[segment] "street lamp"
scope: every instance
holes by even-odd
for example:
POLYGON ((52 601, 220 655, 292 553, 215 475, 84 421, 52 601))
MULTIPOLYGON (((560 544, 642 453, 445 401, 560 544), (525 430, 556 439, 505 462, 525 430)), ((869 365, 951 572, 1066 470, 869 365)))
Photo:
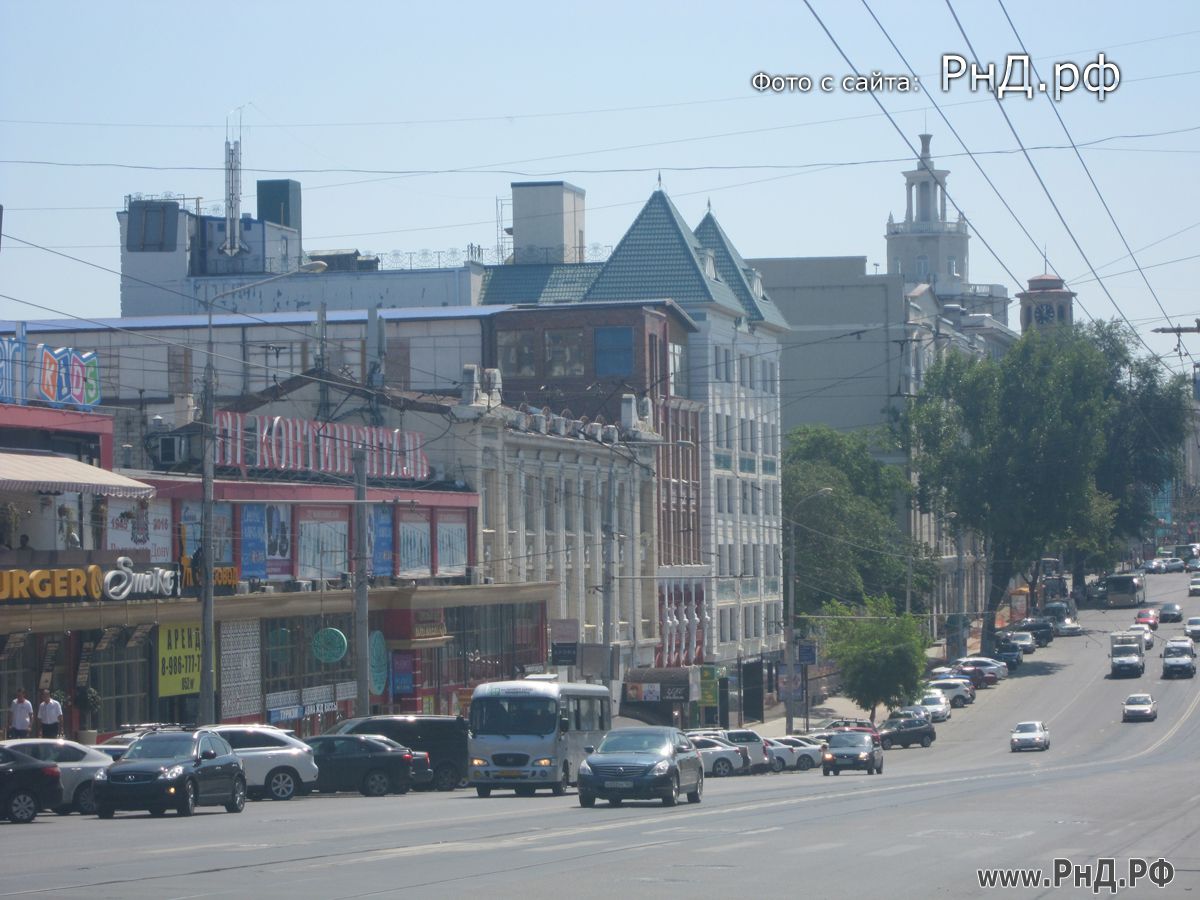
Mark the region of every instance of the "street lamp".
MULTIPOLYGON (((791 522, 792 539, 789 545, 788 574, 785 595, 785 661, 787 684, 787 693, 785 698, 786 720, 785 732, 790 735, 793 730, 794 721, 795 663, 795 598, 795 548, 797 537, 797 522, 791 522)), ((834 488, 827 486, 801 498, 792 505, 792 510, 814 498, 831 494, 834 488)))
POLYGON ((201 525, 200 549, 202 558, 200 675, 199 724, 210 724, 216 721, 215 698, 214 646, 215 638, 213 581, 214 575, 213 517, 214 507, 215 427, 214 395, 215 385, 213 322, 213 308, 218 300, 246 290, 299 274, 318 273, 325 271, 327 264, 321 260, 302 265, 296 269, 221 292, 206 300, 207 320, 207 337, 202 416, 202 436, 203 458, 201 525))

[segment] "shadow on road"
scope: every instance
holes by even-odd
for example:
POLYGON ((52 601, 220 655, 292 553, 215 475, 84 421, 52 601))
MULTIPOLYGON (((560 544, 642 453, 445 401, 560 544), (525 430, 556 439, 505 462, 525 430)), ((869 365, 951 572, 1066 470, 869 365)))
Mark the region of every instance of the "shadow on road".
POLYGON ((1018 669, 1009 675, 1013 678, 1052 674, 1066 667, 1065 664, 1052 661, 1026 658, 1018 669))

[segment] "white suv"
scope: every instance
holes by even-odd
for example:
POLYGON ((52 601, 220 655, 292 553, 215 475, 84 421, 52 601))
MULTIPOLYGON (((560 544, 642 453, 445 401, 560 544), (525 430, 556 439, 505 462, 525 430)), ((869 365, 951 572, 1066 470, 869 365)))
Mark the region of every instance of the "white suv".
POLYGON ((298 793, 307 793, 316 788, 318 769, 311 747, 281 729, 266 725, 230 725, 213 726, 211 730, 221 735, 243 761, 248 795, 258 798, 265 797, 275 800, 289 800, 298 793))
POLYGON ((945 694, 952 707, 960 708, 974 700, 970 690, 967 686, 970 682, 964 683, 957 680, 943 678, 932 681, 926 683, 925 688, 938 690, 945 694))

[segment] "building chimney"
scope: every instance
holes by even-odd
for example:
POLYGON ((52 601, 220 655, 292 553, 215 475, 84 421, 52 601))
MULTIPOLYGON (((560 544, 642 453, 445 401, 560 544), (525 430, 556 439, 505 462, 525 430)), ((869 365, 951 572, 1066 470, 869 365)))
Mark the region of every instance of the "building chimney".
POLYGON ((564 181, 512 183, 513 262, 517 264, 543 264, 584 262, 585 254, 585 191, 564 181))

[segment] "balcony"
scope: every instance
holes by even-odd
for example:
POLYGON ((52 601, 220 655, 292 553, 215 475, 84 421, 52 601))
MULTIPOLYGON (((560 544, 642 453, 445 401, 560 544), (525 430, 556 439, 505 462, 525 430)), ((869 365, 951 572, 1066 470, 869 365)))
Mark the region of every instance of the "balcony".
MULTIPOLYGON (((968 234, 968 227, 966 221, 928 221, 892 222, 887 225, 887 235, 902 234, 968 234)), ((948 211, 948 215, 952 215, 953 211, 948 211)))

